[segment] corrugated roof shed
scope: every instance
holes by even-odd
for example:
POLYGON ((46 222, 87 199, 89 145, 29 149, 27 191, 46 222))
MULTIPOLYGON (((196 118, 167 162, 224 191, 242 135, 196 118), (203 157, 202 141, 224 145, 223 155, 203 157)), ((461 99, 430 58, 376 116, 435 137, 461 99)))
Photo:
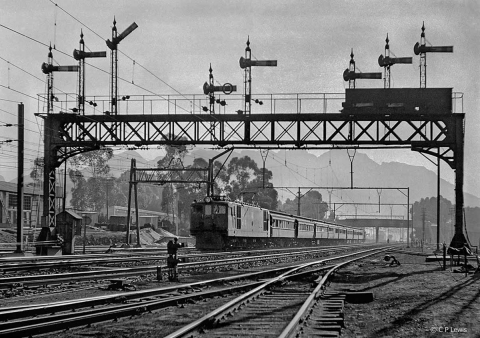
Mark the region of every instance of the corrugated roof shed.
MULTIPOLYGON (((17 192, 17 184, 3 181, 0 181, 0 191, 3 191, 15 193, 17 192)), ((36 187, 35 189, 31 186, 24 186, 23 191, 24 189, 24 194, 34 195, 38 195, 43 196, 43 191, 41 187, 36 187)))

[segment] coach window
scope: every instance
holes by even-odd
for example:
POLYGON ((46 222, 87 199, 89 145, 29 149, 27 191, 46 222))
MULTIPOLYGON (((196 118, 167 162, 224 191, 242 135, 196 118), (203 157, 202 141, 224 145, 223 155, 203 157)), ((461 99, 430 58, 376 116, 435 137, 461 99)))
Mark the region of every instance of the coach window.
POLYGON ((237 205, 236 216, 237 214, 236 218, 237 216, 236 223, 236 227, 237 229, 241 229, 241 221, 242 223, 241 216, 241 206, 239 205, 237 205))
POLYGON ((268 231, 268 225, 269 217, 268 212, 264 210, 263 213, 263 229, 264 231, 268 231))

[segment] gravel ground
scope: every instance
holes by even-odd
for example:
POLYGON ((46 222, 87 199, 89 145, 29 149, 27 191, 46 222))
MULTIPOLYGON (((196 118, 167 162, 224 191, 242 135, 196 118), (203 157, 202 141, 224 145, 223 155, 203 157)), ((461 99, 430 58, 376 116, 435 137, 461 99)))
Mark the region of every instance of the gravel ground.
POLYGON ((480 337, 480 273, 476 275, 452 272, 459 267, 450 267, 447 262, 447 270, 443 271, 439 262, 433 262, 425 263, 425 255, 398 254, 393 255, 400 261, 401 265, 390 267, 386 261, 376 259, 349 266, 338 273, 335 278, 332 287, 338 290, 370 291, 374 293, 374 301, 366 304, 346 304, 345 313, 346 325, 341 337, 369 338, 384 337, 480 337))

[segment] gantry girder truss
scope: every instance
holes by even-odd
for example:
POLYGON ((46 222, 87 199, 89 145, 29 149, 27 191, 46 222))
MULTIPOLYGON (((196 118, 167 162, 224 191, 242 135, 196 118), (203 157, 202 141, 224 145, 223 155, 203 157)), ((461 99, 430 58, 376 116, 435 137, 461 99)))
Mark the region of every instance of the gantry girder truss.
MULTIPOLYGON (((157 145, 212 145, 221 147, 247 145, 263 148, 291 148, 306 149, 321 145, 352 147, 370 147, 379 146, 392 147, 409 146, 413 150, 429 154, 445 160, 456 173, 456 231, 463 233, 462 223, 463 191, 463 165, 464 113, 437 114, 393 113, 348 114, 336 113, 294 114, 254 114, 248 115, 234 114, 116 115, 100 115, 48 114, 45 118, 45 176, 47 181, 54 180, 55 175, 48 175, 66 159, 78 153, 110 146, 129 145, 140 146, 157 145), (210 128, 214 123, 216 130, 210 128)), ((46 183, 45 191, 49 191, 49 200, 55 196, 54 182, 46 183)), ((50 204, 45 203, 45 210, 49 210, 49 218, 51 226, 54 221, 54 211, 50 204)))
POLYGON ((442 147, 441 157, 454 169, 455 165, 456 132, 459 127, 463 128, 463 114, 430 115, 400 114, 383 115, 379 114, 346 115, 342 114, 257 114, 248 116, 242 115, 139 115, 93 116, 62 114, 48 116, 52 129, 58 132, 50 144, 60 150, 57 159, 60 164, 65 159, 82 151, 94 149, 103 146, 134 145, 140 146, 166 144, 171 145, 200 144, 221 146, 250 145, 270 147, 294 146, 300 148, 326 144, 344 146, 381 145, 390 146, 409 145, 416 150, 429 152, 438 157, 438 152, 428 151, 442 147), (216 122, 217 132, 211 130, 211 122, 216 122))

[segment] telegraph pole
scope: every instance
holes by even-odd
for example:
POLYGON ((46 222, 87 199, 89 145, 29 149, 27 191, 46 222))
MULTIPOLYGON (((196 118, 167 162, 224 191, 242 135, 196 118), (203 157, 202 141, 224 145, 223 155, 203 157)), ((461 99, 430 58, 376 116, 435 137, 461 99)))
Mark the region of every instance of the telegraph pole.
MULTIPOLYGON (((437 176, 437 224, 437 245, 436 250, 440 252, 440 156, 438 156, 437 161, 437 171, 438 169, 437 176)), ((440 149, 438 149, 439 154, 440 153, 440 149)))
MULTIPOLYGON (((426 209, 424 206, 422 209, 422 243, 425 243, 425 230, 426 214, 426 209)), ((423 248, 423 245, 422 246, 423 248)))
POLYGON ((24 253, 23 236, 23 213, 24 181, 24 117, 24 106, 22 102, 18 106, 18 166, 17 171, 18 175, 17 190, 17 239, 16 237, 17 246, 16 253, 24 253))

